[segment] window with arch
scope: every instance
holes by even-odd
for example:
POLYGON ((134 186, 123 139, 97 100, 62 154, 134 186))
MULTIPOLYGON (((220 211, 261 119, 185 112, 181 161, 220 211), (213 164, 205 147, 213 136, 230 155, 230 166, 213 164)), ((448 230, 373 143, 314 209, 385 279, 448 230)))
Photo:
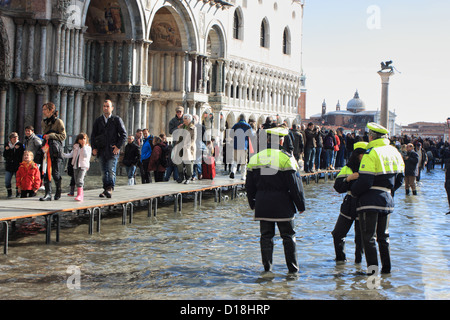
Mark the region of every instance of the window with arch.
POLYGON ((283 32, 283 46, 282 51, 283 49, 283 54, 290 55, 291 53, 291 38, 289 29, 286 27, 283 32))
POLYGON ((264 18, 261 23, 260 30, 260 46, 265 48, 269 48, 269 26, 267 18, 264 18))
POLYGON ((241 8, 236 8, 235 12, 234 10, 233 23, 233 37, 234 39, 243 40, 243 20, 242 11, 239 9, 241 8))

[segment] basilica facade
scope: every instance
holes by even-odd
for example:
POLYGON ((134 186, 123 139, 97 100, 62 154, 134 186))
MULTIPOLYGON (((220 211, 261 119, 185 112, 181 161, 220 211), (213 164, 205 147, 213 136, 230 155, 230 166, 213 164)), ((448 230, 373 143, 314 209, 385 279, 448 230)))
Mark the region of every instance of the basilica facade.
POLYGON ((247 119, 261 123, 270 115, 291 125, 300 122, 305 113, 305 80, 302 70, 302 30, 303 4, 299 1, 270 0, 61 0, 0 0, 0 144, 4 144, 10 131, 17 131, 22 139, 26 125, 33 125, 37 134, 41 133, 42 105, 48 101, 54 102, 65 125, 69 138, 83 131, 90 134, 94 119, 101 114, 104 99, 111 99, 115 107, 114 113, 121 116, 130 134, 139 128, 148 128, 152 134, 167 133, 169 120, 175 115, 176 106, 182 105, 186 113, 197 114, 208 128, 213 129, 213 135, 218 137, 236 122, 240 113, 244 113, 247 119))

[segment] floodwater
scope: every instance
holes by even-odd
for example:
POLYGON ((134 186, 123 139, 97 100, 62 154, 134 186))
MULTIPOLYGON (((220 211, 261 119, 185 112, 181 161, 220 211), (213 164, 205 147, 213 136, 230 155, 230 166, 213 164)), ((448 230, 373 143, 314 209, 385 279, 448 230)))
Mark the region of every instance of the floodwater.
POLYGON ((333 181, 305 184, 307 210, 295 220, 300 271, 296 277, 287 274, 281 240, 277 234, 275 241, 273 273, 262 273, 259 248, 259 223, 254 221, 243 192, 234 200, 224 198, 220 203, 214 202, 214 197, 204 198, 201 205, 195 208, 193 200, 184 200, 181 213, 175 213, 172 204, 158 208, 157 219, 147 218, 147 208, 134 212, 133 223, 122 225, 121 212, 103 214, 100 233, 88 234, 87 219, 81 215, 75 219, 64 222, 60 242, 56 243, 52 232, 52 243, 46 246, 44 233, 10 240, 8 255, 0 255, 0 299, 139 299, 200 300, 247 299, 252 300, 333 299, 359 300, 450 299, 450 239, 448 206, 444 185, 444 172, 438 167, 431 173, 423 173, 418 196, 406 196, 403 188, 396 193, 396 208, 390 219, 390 233, 392 273, 375 277, 366 276, 365 258, 361 264, 354 264, 354 228, 348 234, 346 247, 348 262, 339 265, 335 263, 331 232, 337 219, 342 196, 333 191, 333 181))

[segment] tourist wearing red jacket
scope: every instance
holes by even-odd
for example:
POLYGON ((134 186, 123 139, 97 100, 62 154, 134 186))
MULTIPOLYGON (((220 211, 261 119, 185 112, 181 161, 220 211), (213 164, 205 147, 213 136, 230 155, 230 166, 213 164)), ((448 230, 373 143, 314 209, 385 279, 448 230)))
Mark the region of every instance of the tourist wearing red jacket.
POLYGON ((22 199, 23 198, 35 196, 37 191, 41 184, 41 177, 38 166, 34 163, 33 158, 33 153, 30 151, 24 151, 23 160, 20 164, 18 169, 16 173, 16 185, 22 199))

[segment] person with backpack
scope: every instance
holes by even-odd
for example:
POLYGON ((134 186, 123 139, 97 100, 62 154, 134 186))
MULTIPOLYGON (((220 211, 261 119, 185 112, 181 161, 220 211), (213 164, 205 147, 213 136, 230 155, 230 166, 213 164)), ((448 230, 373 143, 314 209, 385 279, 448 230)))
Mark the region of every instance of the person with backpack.
POLYGON ((155 182, 160 182, 164 181, 164 177, 166 168, 167 162, 166 155, 163 151, 163 149, 167 149, 167 145, 163 144, 161 139, 159 136, 155 136, 153 140, 154 146, 148 162, 148 172, 154 172, 155 182))
POLYGON ((126 169, 127 174, 128 178, 128 185, 136 185, 135 178, 135 172, 137 167, 140 163, 140 149, 136 143, 134 143, 134 136, 130 135, 128 138, 128 143, 125 148, 124 156, 122 162, 126 169))
POLYGON ((299 161, 302 153, 303 153, 303 149, 304 145, 303 136, 301 133, 297 124, 293 124, 291 130, 289 131, 289 135, 290 135, 292 140, 294 149, 293 150, 293 155, 297 162, 299 161))
POLYGON ((152 181, 151 174, 149 170, 148 169, 153 146, 153 135, 150 135, 148 129, 143 129, 143 143, 141 151, 141 161, 143 169, 142 176, 142 183, 144 184, 151 183, 152 181))
POLYGON ((325 150, 325 159, 326 169, 328 170, 333 169, 332 166, 332 162, 334 149, 335 143, 334 130, 330 129, 324 139, 323 146, 324 152, 325 150))
POLYGON ((335 141, 333 155, 332 164, 330 168, 332 170, 336 169, 335 168, 335 165, 337 157, 337 154, 340 148, 341 142, 339 137, 336 131, 334 134, 335 141))

